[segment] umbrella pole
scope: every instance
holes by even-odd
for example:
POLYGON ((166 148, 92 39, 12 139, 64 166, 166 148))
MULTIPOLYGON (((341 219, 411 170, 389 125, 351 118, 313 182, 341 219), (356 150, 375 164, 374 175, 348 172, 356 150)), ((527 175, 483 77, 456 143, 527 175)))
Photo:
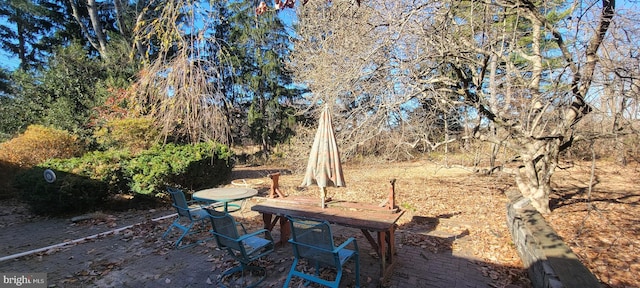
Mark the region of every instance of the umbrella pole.
POLYGON ((324 208, 325 208, 326 189, 326 187, 320 187, 321 207, 324 208))

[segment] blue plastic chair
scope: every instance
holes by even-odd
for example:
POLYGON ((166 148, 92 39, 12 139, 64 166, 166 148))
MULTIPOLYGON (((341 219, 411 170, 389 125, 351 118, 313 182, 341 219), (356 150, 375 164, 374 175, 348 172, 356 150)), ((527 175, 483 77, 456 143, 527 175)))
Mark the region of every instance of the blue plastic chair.
POLYGON ((348 260, 353 258, 355 263, 355 269, 356 287, 360 287, 360 276, 359 256, 357 243, 354 238, 348 238, 340 247, 335 247, 329 223, 325 221, 321 221, 287 216, 291 226, 292 237, 289 241, 293 246, 294 254, 295 258, 288 275, 284 287, 288 287, 293 275, 307 280, 306 285, 310 282, 314 282, 325 286, 338 288, 339 286, 343 272, 343 267, 348 260), (315 266, 315 275, 307 274, 300 271, 296 270, 298 264, 301 259, 305 259, 315 266), (336 276, 334 281, 322 279, 319 272, 321 265, 332 268, 336 270, 336 276), (349 244, 353 244, 353 250, 345 249, 349 244))
POLYGON ((202 224, 202 228, 206 227, 205 222, 208 218, 208 213, 202 209, 200 205, 195 205, 196 201, 187 201, 183 192, 179 189, 168 187, 167 189, 171 196, 173 202, 172 205, 177 211, 178 216, 163 235, 162 238, 165 239, 169 235, 173 228, 178 228, 181 232, 181 234, 174 244, 175 248, 185 248, 199 243, 207 239, 199 240, 187 245, 181 245, 183 238, 188 235, 197 233, 201 230, 192 230, 196 224, 202 224))
POLYGON ((240 263, 240 266, 233 267, 223 272, 219 278, 219 287, 225 287, 223 282, 225 277, 241 271, 241 287, 255 287, 261 283, 266 277, 266 269, 262 267, 248 265, 249 263, 270 253, 274 250, 274 245, 272 237, 269 231, 264 228, 248 234, 245 228, 241 223, 236 222, 230 214, 212 209, 204 208, 208 211, 213 230, 211 232, 216 240, 217 244, 220 249, 227 250, 228 254, 240 263), (246 283, 245 272, 257 272, 262 274, 259 279, 250 284, 246 283))

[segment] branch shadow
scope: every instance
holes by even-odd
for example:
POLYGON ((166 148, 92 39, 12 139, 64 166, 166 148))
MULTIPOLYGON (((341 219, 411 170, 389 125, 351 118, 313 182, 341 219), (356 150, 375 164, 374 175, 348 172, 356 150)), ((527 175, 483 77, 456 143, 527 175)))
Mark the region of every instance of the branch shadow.
POLYGON ((549 197, 549 206, 552 211, 560 208, 586 202, 599 203, 622 204, 636 204, 640 203, 640 200, 633 200, 636 199, 640 199, 640 193, 629 193, 624 191, 620 191, 605 189, 608 187, 599 187, 600 182, 599 178, 596 174, 591 189, 591 195, 589 195, 589 183, 583 183, 579 186, 575 185, 567 187, 558 187, 553 190, 554 193, 549 197))

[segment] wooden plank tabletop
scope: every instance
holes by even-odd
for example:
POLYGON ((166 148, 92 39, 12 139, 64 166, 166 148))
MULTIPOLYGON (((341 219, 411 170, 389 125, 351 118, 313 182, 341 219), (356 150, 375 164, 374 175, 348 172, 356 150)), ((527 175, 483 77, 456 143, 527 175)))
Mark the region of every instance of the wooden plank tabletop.
POLYGON ((250 208, 254 211, 276 215, 287 215, 297 217, 310 218, 320 220, 325 220, 331 223, 349 227, 374 231, 388 231, 397 221, 405 211, 400 211, 393 213, 383 207, 367 204, 354 202, 338 201, 335 200, 327 203, 329 207, 324 208, 320 207, 320 199, 316 198, 299 196, 290 196, 282 199, 278 198, 273 199, 269 198, 253 198, 257 203, 250 208))

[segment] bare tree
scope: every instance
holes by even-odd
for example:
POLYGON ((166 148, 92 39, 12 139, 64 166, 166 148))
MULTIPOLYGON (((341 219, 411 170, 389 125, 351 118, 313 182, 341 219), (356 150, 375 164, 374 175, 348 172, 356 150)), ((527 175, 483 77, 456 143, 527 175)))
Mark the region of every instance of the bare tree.
MULTIPOLYGON (((76 22, 79 26, 84 36, 92 47, 96 50, 103 59, 108 59, 108 45, 110 40, 117 35, 127 42, 131 41, 132 31, 133 24, 126 21, 141 21, 145 15, 145 10, 135 11, 135 6, 129 4, 121 0, 104 1, 88 0, 66 0, 71 9, 71 13, 76 22), (108 24, 109 20, 114 22, 114 29, 108 24), (108 18, 113 14, 113 19, 108 18)), ((143 4, 142 1, 137 4, 143 4)))
MULTIPOLYGON (((594 108, 587 102, 599 61, 599 51, 614 17, 615 1, 587 2, 533 1, 379 1, 371 0, 356 10, 339 1, 332 1, 329 10, 323 1, 310 2, 301 11, 301 40, 296 47, 299 57, 294 65, 316 96, 321 95, 341 105, 352 121, 343 123, 343 135, 350 139, 361 139, 361 131, 381 131, 372 127, 389 127, 370 123, 387 123, 399 109, 414 99, 428 99, 464 110, 479 117, 474 132, 476 138, 509 148, 516 157, 510 160, 517 166, 505 170, 513 173, 520 191, 541 213, 548 213, 551 178, 557 166, 559 153, 571 146, 576 138, 578 122, 594 108), (493 126, 493 132, 486 134, 488 122, 493 126), (352 103, 357 109, 349 109, 352 103)), ((371 138, 376 132, 368 132, 371 138)))
POLYGON ((393 9, 402 7, 404 2, 373 0, 366 5, 358 6, 352 1, 310 1, 300 9, 297 36, 295 48, 287 67, 294 72, 297 80, 305 84, 312 91, 306 99, 312 108, 322 107, 317 103, 329 103, 333 106, 334 120, 342 152, 346 160, 358 153, 383 153, 388 158, 397 153, 411 158, 410 151, 419 146, 430 150, 450 141, 446 121, 437 121, 447 118, 455 118, 456 107, 447 103, 433 101, 432 97, 410 83, 415 80, 407 73, 416 62, 411 50, 418 38, 415 34, 402 32, 403 28, 385 20, 401 15, 402 11, 393 9), (420 114, 434 116, 428 119, 413 117, 420 114))
POLYGON ((582 125, 584 132, 602 143, 597 148, 600 155, 612 155, 619 164, 626 165, 629 157, 638 156, 630 153, 634 148, 634 141, 638 136, 637 124, 639 99, 640 95, 640 38, 640 12, 632 7, 627 7, 619 10, 612 24, 608 41, 604 42, 601 48, 600 65, 596 71, 596 76, 594 80, 594 90, 599 92, 599 103, 595 103, 591 117, 586 118, 582 125))
POLYGON ((79 25, 83 33, 89 42, 100 54, 102 58, 107 58, 107 39, 103 25, 98 15, 100 8, 98 4, 95 0, 89 0, 85 1, 69 0, 69 3, 72 9, 72 14, 76 21, 79 25), (82 11, 82 7, 87 10, 82 11), (88 18, 88 22, 84 20, 88 18), (84 16, 85 13, 87 17, 84 16))
POLYGON ((224 66, 228 67, 220 56, 221 48, 216 38, 206 34, 216 18, 215 11, 199 6, 197 2, 186 0, 167 1, 164 6, 157 8, 159 17, 151 21, 140 21, 135 29, 137 42, 145 43, 147 68, 142 70, 140 77, 133 89, 137 97, 138 107, 141 113, 150 115, 157 120, 165 137, 182 137, 194 143, 204 140, 213 140, 223 143, 228 143, 230 130, 225 112, 227 103, 224 93, 220 90, 224 66))
POLYGON ((550 212, 548 202, 551 189, 551 177, 557 166, 560 151, 570 146, 574 140, 576 124, 592 109, 585 99, 591 88, 597 61, 597 53, 614 15, 614 2, 604 1, 599 13, 592 16, 577 14, 578 18, 585 17, 596 20, 598 24, 593 30, 574 22, 567 22, 573 26, 561 27, 562 14, 566 18, 576 13, 576 7, 565 6, 561 3, 545 2, 539 5, 529 1, 497 1, 490 3, 456 1, 438 7, 432 21, 425 25, 424 51, 432 51, 426 62, 451 73, 434 75, 432 66, 427 71, 431 77, 424 77, 424 84, 447 83, 449 87, 436 87, 458 93, 463 104, 471 106, 485 119, 500 131, 496 133, 477 133, 478 138, 497 144, 503 144, 518 156, 514 159, 518 164, 513 172, 520 191, 542 213, 550 212), (567 37, 578 36, 588 39, 586 48, 570 46, 567 37), (492 64, 494 56, 500 65, 492 64), (499 80, 495 79, 495 72, 500 73, 499 80), (574 31, 561 33, 562 28, 574 31))

